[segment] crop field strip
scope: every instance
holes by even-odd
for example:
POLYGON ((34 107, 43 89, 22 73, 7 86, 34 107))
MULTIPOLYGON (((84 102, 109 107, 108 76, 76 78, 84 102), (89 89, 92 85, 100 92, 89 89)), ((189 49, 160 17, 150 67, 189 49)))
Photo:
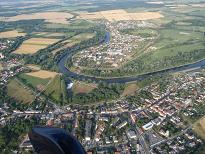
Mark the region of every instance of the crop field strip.
POLYGON ((7 86, 8 94, 9 96, 14 98, 21 102, 26 103, 31 103, 34 99, 34 95, 31 90, 26 87, 19 81, 17 80, 19 79, 15 79, 11 80, 7 86))
POLYGON ((41 70, 37 71, 28 73, 25 74, 28 75, 35 77, 42 78, 42 79, 53 78, 57 75, 58 75, 58 73, 49 71, 41 70))
POLYGON ((12 53, 19 54, 33 54, 40 50, 45 48, 59 41, 61 39, 57 39, 41 38, 33 38, 29 39, 23 42, 23 44, 15 51, 12 53))
POLYGON ((39 13, 27 14, 16 15, 18 16, 6 17, 2 17, 1 16, 0 21, 15 21, 26 20, 43 19, 47 22, 52 23, 68 24, 69 23, 68 19, 72 18, 73 16, 72 14, 64 12, 43 12, 39 13))
POLYGON ((12 38, 21 36, 25 36, 27 34, 25 33, 19 32, 16 30, 11 30, 13 31, 8 31, 0 32, 0 38, 12 38))
POLYGON ((156 19, 164 17, 161 13, 157 12, 150 12, 134 13, 129 13, 124 10, 108 10, 110 11, 105 11, 89 13, 84 13, 80 14, 78 18, 82 19, 97 20, 102 19, 106 19, 111 22, 116 21, 120 21, 125 20, 123 21, 130 20, 142 21, 145 20, 156 19))

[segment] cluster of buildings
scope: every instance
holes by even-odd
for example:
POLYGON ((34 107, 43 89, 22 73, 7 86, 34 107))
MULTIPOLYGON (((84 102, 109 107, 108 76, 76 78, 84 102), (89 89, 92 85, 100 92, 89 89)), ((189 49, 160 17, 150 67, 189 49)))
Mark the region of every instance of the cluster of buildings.
POLYGON ((19 62, 19 60, 15 58, 9 59, 11 60, 6 59, 6 55, 4 54, 4 50, 10 48, 13 44, 15 42, 14 40, 6 39, 1 39, 0 42, 0 85, 5 85, 10 77, 12 77, 18 73, 24 70, 23 69, 21 66, 22 64, 23 63, 19 62))
POLYGON ((14 41, 12 40, 1 40, 0 43, 0 51, 6 49, 10 47, 8 46, 12 46, 10 45, 14 43, 14 41))
POLYGON ((24 69, 25 68, 21 65, 23 64, 16 59, 14 58, 10 60, 9 60, 6 62, 4 62, 0 63, 2 65, 3 69, 3 70, 0 71, 0 85, 4 85, 8 82, 9 78, 10 78, 23 71, 24 69))
POLYGON ((0 60, 5 58, 5 54, 4 56, 3 52, 1 52, 2 51, 6 49, 7 49, 12 46, 15 41, 14 40, 10 40, 4 39, 6 40, 2 39, 1 38, 0 42, 0 60))
POLYGON ((73 58, 73 63, 75 67, 84 67, 95 68, 99 67, 106 68, 114 68, 118 67, 124 62, 128 60, 134 54, 136 49, 141 45, 138 45, 148 39, 155 39, 153 38, 143 38, 140 36, 133 35, 125 33, 119 32, 125 29, 126 29, 140 26, 145 25, 140 22, 136 22, 130 21, 128 22, 123 22, 115 23, 105 22, 106 28, 108 29, 106 30, 110 32, 110 38, 111 36, 110 42, 106 43, 83 50, 78 54, 76 54, 73 58))
POLYGON ((192 130, 192 126, 184 122, 182 115, 189 117, 197 114, 197 110, 193 107, 193 103, 197 104, 203 102, 205 97, 205 77, 202 72, 198 73, 194 73, 179 75, 173 78, 167 86, 162 90, 157 82, 142 89, 141 90, 151 93, 152 97, 148 99, 142 96, 140 104, 123 99, 108 103, 100 104, 96 106, 88 107, 82 107, 77 105, 67 106, 63 107, 62 111, 55 112, 55 111, 41 117, 47 120, 47 124, 51 126, 55 126, 67 129, 80 141, 88 152, 92 153, 93 149, 97 149, 97 153, 108 153, 112 152, 125 153, 133 152, 146 153, 177 153, 185 151, 188 148, 193 148, 204 143, 204 141, 197 136, 192 130), (58 116, 54 114, 58 112, 58 116))
POLYGON ((188 130, 182 134, 172 139, 165 141, 167 142, 162 142, 162 143, 158 145, 154 145, 151 151, 153 154, 162 153, 176 153, 185 152, 190 152, 192 149, 192 152, 196 152, 193 150, 194 148, 195 147, 203 144, 203 141, 195 135, 193 133, 190 129, 188 130))
MULTIPOLYGON (((198 114, 198 110, 194 107, 201 104, 204 102, 205 94, 205 73, 203 71, 196 73, 180 74, 170 79, 164 88, 162 88, 159 82, 150 85, 139 90, 148 93, 151 95, 148 99, 144 94, 140 96, 140 102, 131 102, 126 99, 121 99, 106 103, 100 104, 93 106, 68 105, 60 108, 49 108, 46 113, 37 110, 23 111, 14 111, 10 115, 17 117, 28 118, 28 116, 37 116, 49 126, 53 126, 63 128, 65 129, 75 136, 89 153, 93 153, 97 150, 97 153, 109 153, 113 152, 118 153, 128 153, 132 152, 143 153, 178 153, 183 152, 190 148, 194 148, 205 143, 202 139, 201 139, 193 132, 191 124, 185 122, 184 116, 188 118, 198 114)), ((27 137, 20 145, 21 148, 26 149, 32 149, 27 137)), ((7 111, 6 107, 0 109, 7 111)))

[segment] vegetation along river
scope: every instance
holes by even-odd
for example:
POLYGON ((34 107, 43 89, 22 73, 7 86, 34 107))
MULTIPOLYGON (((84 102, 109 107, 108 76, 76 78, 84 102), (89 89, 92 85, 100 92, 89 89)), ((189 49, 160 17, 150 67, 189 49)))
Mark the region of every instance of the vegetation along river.
MULTIPOLYGON (((58 63, 58 67, 60 72, 65 75, 69 77, 78 79, 83 80, 89 80, 97 82, 117 83, 124 83, 136 81, 142 80, 149 77, 157 75, 161 75, 165 73, 174 73, 184 71, 191 69, 194 69, 201 68, 205 67, 205 59, 202 60, 191 64, 188 64, 176 67, 166 69, 158 71, 148 73, 140 75, 133 76, 127 77, 109 78, 101 78, 84 75, 76 73, 71 71, 65 66, 68 58, 69 58, 74 54, 72 53, 67 53, 62 57, 58 63)), ((109 32, 107 32, 105 38, 105 43, 108 43, 110 40, 110 36, 109 32)))

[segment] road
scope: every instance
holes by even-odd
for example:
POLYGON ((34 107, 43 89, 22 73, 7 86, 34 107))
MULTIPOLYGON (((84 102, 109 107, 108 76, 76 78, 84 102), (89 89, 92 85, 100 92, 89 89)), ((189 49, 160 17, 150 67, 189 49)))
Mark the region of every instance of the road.
POLYGON ((162 144, 174 139, 179 136, 182 135, 188 130, 192 128, 192 125, 190 125, 185 129, 180 132, 180 133, 165 140, 163 140, 154 144, 155 145, 151 145, 151 148, 153 148, 158 145, 162 144))

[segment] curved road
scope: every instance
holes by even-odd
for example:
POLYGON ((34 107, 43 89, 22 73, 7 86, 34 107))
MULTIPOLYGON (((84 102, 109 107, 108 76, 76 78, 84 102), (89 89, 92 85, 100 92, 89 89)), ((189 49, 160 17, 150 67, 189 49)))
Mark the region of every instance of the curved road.
MULTIPOLYGON (((172 68, 166 69, 159 71, 148 73, 141 75, 134 76, 128 77, 110 78, 99 78, 86 75, 78 74, 69 70, 69 69, 65 67, 66 62, 68 58, 72 56, 75 53, 67 53, 62 57, 58 63, 58 67, 61 73, 66 75, 66 76, 82 80, 83 79, 88 80, 88 79, 96 82, 100 82, 115 83, 125 83, 129 82, 142 80, 146 78, 151 76, 160 75, 166 73, 172 73, 179 72, 191 69, 195 69, 205 67, 205 59, 202 60, 194 63, 181 66, 172 68)), ((108 41, 109 43, 110 35, 107 31, 105 40, 106 44, 108 41)))

